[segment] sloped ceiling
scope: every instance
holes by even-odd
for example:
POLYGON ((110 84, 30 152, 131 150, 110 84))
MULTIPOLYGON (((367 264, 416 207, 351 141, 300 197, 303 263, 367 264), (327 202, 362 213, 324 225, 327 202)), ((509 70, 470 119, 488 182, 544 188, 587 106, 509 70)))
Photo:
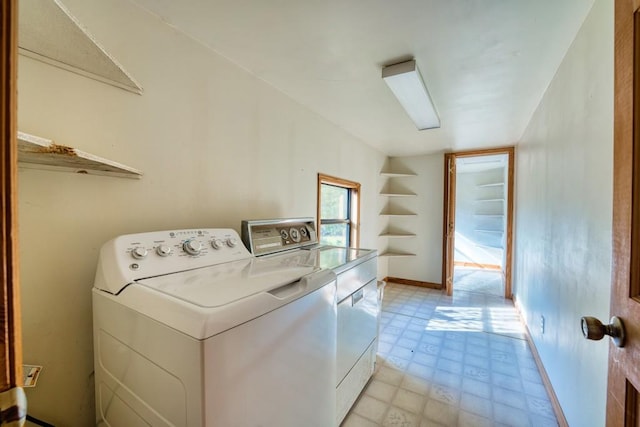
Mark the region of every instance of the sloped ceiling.
POLYGON ((593 3, 587 0, 297 0, 130 0, 156 15, 168 24, 202 43, 370 145, 391 156, 426 154, 446 150, 460 150, 509 145, 517 142, 593 3), (381 67, 410 58, 415 58, 441 118, 441 129, 417 130, 381 78, 381 67))

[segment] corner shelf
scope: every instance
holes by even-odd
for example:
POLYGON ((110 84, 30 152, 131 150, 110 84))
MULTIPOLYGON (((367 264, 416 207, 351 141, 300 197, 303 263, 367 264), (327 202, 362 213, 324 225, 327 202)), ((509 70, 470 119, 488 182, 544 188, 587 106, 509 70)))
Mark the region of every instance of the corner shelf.
POLYGON ((381 257, 412 257, 417 255, 412 253, 394 252, 384 252, 379 255, 381 257))
POLYGON ((378 235, 380 236, 378 237, 395 238, 409 238, 416 237, 416 235, 415 234, 405 233, 383 233, 378 235))
POLYGON ((380 175, 383 176, 391 178, 396 177, 413 177, 417 176, 417 174, 411 173, 406 173, 388 172, 380 172, 380 175))
POLYGON ((142 177, 142 172, 131 167, 93 155, 71 147, 57 144, 52 140, 32 135, 22 132, 18 132, 18 161, 20 167, 36 169, 64 171, 78 173, 111 176, 138 179, 142 177))
POLYGON ((417 216, 417 214, 413 213, 398 213, 386 212, 382 212, 378 215, 380 216, 397 217, 402 217, 417 216))
POLYGON ((487 248, 499 249, 503 249, 505 248, 501 245, 494 245, 480 244, 476 243, 475 246, 487 248))
MULTIPOLYGON (((389 218, 387 223, 378 237, 388 239, 382 245, 379 256, 387 258, 410 257, 415 257, 417 254, 390 249, 387 245, 390 240, 411 239, 417 236, 409 231, 405 231, 403 226, 397 229, 393 225, 394 221, 400 221, 395 218, 403 218, 416 217, 418 215, 400 204, 400 206, 396 207, 392 205, 382 206, 383 210, 379 212, 379 217, 385 217, 389 218), (393 231, 398 229, 401 231, 393 231)), ((380 190, 380 196, 391 198, 408 198, 417 197, 416 193, 412 192, 411 188, 406 188, 402 186, 394 186, 393 183, 399 183, 395 180, 411 177, 415 177, 418 175, 405 169, 400 171, 382 170, 379 175, 387 179, 385 184, 380 190)))
POLYGON ((505 186, 504 176, 486 175, 481 178, 479 174, 476 179, 482 183, 476 183, 475 200, 470 200, 473 204, 472 211, 473 217, 470 224, 473 231, 473 243, 476 248, 482 248, 485 252, 493 254, 497 251, 504 251, 504 239, 505 233, 504 228, 506 199, 505 194, 505 186))
POLYGON ((380 193, 381 196, 392 197, 415 197, 418 195, 414 193, 380 193))

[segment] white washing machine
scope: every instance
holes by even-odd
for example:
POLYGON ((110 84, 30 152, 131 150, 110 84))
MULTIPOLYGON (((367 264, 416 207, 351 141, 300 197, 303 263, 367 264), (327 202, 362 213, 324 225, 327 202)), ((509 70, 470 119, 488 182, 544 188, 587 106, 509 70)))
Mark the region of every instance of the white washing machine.
POLYGON ((332 272, 288 258, 254 258, 242 245, 236 232, 230 229, 202 229, 165 231, 122 236, 108 242, 102 247, 93 291, 94 351, 97 425, 117 427, 153 426, 290 427, 308 426, 327 427, 335 424, 336 326, 336 275, 332 272))
POLYGON ((256 255, 266 259, 290 259, 300 263, 312 265, 322 269, 331 270, 337 275, 337 337, 335 386, 336 390, 336 423, 340 424, 374 372, 376 359, 379 315, 379 307, 378 286, 376 278, 377 270, 377 251, 372 250, 319 245, 314 218, 290 218, 286 219, 254 220, 242 221, 242 239, 246 246, 256 255))

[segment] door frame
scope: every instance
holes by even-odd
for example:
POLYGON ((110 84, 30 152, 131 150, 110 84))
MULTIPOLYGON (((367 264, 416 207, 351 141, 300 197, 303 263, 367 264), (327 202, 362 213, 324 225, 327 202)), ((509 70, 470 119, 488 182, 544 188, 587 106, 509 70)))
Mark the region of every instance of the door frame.
POLYGON ((505 263, 503 267, 504 289, 504 298, 512 299, 512 272, 513 250, 514 188, 515 164, 515 146, 473 150, 445 153, 443 205, 443 248, 442 271, 442 282, 448 296, 453 294, 454 255, 455 243, 456 169, 454 159, 468 157, 476 157, 486 155, 504 154, 508 155, 506 220, 505 229, 506 234, 505 247, 505 263))
MULTIPOLYGON (((0 366, 0 393, 22 386, 22 356, 20 316, 17 211, 17 40, 17 0, 4 0, 0 8, 0 71, 1 77, 0 82, 2 103, 0 105, 0 131, 2 135, 2 144, 0 148, 0 180, 2 184, 2 230, 0 234, 0 255, 2 259, 2 276, 0 284, 0 366)), ((7 408, 1 408, 3 416, 7 408)), ((8 420, 3 417, 0 424, 8 420)))
POLYGON ((17 211, 17 75, 18 47, 17 42, 18 0, 4 0, 0 6, 0 112, 0 132, 2 136, 2 143, 0 147, 0 181, 2 188, 0 197, 2 208, 2 221, 0 227, 0 257, 2 261, 0 276, 0 425, 22 425, 26 417, 26 398, 22 389, 22 349, 20 313, 17 211))

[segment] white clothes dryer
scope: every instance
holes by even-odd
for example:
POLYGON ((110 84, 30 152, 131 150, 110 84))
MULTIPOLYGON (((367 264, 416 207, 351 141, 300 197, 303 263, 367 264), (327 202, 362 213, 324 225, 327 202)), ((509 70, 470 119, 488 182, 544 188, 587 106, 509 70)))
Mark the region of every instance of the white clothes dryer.
POLYGON ((93 291, 94 351, 97 425, 116 427, 152 426, 289 427, 308 426, 327 427, 335 424, 336 280, 333 272, 287 259, 254 258, 242 245, 236 232, 230 228, 166 231, 125 235, 109 241, 102 247, 93 291))

